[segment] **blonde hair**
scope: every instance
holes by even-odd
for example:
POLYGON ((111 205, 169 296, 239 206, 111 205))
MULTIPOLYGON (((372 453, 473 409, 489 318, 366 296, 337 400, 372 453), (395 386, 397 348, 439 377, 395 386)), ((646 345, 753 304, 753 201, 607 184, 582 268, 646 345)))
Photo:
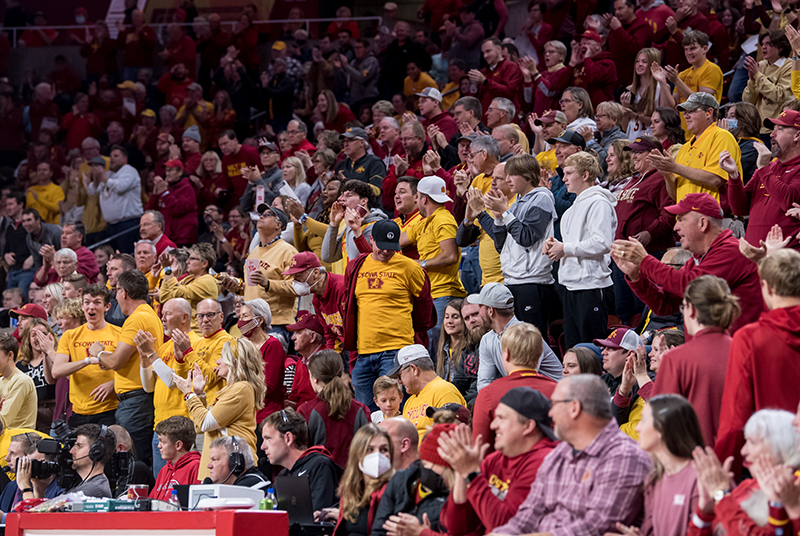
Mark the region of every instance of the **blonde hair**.
MULTIPOLYGON (((212 151, 208 151, 202 155, 199 166, 194 173, 201 179, 205 178, 209 178, 208 171, 207 173, 203 165, 203 161, 209 158, 213 159, 215 162, 214 174, 218 174, 222 172, 222 164, 221 160, 219 156, 216 152, 212 151)), ((186 171, 191 172, 191 169, 186 171)))
POLYGON ((642 54, 646 55, 648 62, 648 67, 644 76, 641 76, 634 72, 632 85, 630 91, 632 95, 631 107, 636 112, 650 117, 657 107, 655 99, 657 84, 650 73, 650 66, 653 63, 660 64, 661 60, 661 53, 658 49, 652 48, 644 48, 637 53, 637 57, 642 54), (643 79, 645 78, 649 79, 648 86, 637 102, 636 96, 644 84, 643 79))
POLYGON ((614 173, 608 175, 608 185, 616 184, 629 178, 633 175, 634 171, 631 151, 625 151, 624 148, 631 144, 631 141, 626 139, 619 139, 612 142, 611 146, 614 150, 614 154, 619 161, 619 165, 614 173))
POLYGON ((300 159, 296 157, 292 156, 284 159, 282 165, 286 165, 287 164, 291 166, 295 169, 295 179, 294 181, 296 186, 303 184, 306 180, 306 172, 304 167, 300 159))
POLYGON ((85 315, 82 309, 81 299, 77 298, 72 299, 66 299, 58 304, 54 308, 53 315, 56 319, 63 318, 70 318, 78 321, 83 325, 86 321, 85 315))
POLYGON ((615 122, 618 126, 621 121, 624 115, 624 109, 621 104, 615 102, 609 101, 605 101, 597 104, 596 112, 601 112, 606 114, 610 116, 615 122))
POLYGON ((543 348, 543 341, 541 333, 534 325, 524 322, 515 325, 505 330, 501 338, 501 349, 509 352, 509 362, 515 365, 535 369, 538 364, 543 348))
POLYGON ((358 518, 359 510, 369 505, 371 494, 383 487, 394 474, 394 469, 390 469, 378 478, 371 479, 368 483, 364 482, 363 474, 359 466, 361 462, 366 455, 371 441, 376 437, 384 437, 389 445, 389 458, 393 460, 393 443, 388 433, 381 426, 370 423, 361 427, 355 434, 350 445, 347 465, 339 485, 338 490, 343 517, 354 524, 358 518))
POLYGON ((591 154, 585 151, 581 151, 566 158, 562 168, 573 167, 582 175, 587 172, 589 173, 589 181, 594 182, 601 174, 601 169, 597 158, 591 154))
POLYGON ((783 297, 796 297, 800 296, 800 253, 792 249, 781 249, 774 252, 762 259, 759 265, 759 274, 761 279, 766 282, 776 295, 783 297))
POLYGON ((244 338, 233 338, 224 344, 221 354, 222 361, 229 366, 229 372, 227 380, 227 385, 242 381, 249 383, 253 388, 255 395, 255 410, 263 409, 266 392, 265 378, 263 369, 264 363, 261 354, 251 342, 244 338))
POLYGON ((27 364, 34 359, 34 354, 31 342, 31 332, 38 326, 42 326, 45 328, 46 332, 53 336, 54 344, 54 350, 56 349, 57 339, 58 339, 47 321, 39 318, 33 317, 22 332, 21 337, 21 341, 18 354, 17 355, 19 363, 27 364))
POLYGON ((380 377, 373 383, 373 394, 376 398, 379 393, 383 392, 387 390, 393 389, 397 390, 402 398, 402 390, 397 380, 385 375, 380 377))

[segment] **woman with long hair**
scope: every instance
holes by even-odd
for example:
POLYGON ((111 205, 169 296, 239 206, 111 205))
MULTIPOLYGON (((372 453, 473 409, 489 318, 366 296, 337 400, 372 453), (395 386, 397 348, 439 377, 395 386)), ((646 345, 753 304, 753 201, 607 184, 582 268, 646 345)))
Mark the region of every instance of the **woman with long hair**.
POLYGON ((620 102, 625 108, 625 116, 622 123, 628 139, 633 140, 644 134, 652 134, 650 127, 652 120, 652 115, 656 108, 661 90, 669 92, 669 88, 662 88, 660 84, 653 79, 650 67, 653 63, 660 64, 661 58, 661 52, 654 48, 645 48, 639 51, 635 60, 633 82, 620 97, 620 102))
POLYGON ((568 87, 564 91, 559 102, 562 111, 565 115, 568 122, 567 129, 576 131, 583 126, 588 126, 597 131, 597 126, 594 120, 594 109, 589 94, 585 89, 577 87, 568 87))
POLYGON ((612 142, 607 151, 608 155, 606 159, 608 175, 605 183, 601 183, 601 186, 605 187, 612 193, 616 193, 622 190, 631 178, 634 172, 634 168, 630 152, 624 150, 632 142, 627 139, 619 139, 612 142))
POLYGON ((229 213, 228 218, 230 229, 226 235, 225 250, 232 259, 241 260, 247 258, 252 237, 252 225, 250 217, 245 211, 238 207, 234 207, 229 213))
POLYGON ((616 525, 624 534, 638 533, 655 536, 685 536, 699 500, 697 477, 692 461, 692 454, 695 448, 704 448, 703 436, 694 410, 689 402, 680 395, 666 394, 651 398, 643 409, 642 418, 636 427, 639 437, 638 441, 642 449, 650 455, 655 468, 645 481, 644 496, 645 500, 644 521, 639 531, 621 524, 616 525), (676 500, 680 496, 683 500, 676 500))
POLYGON ((345 470, 339 484, 338 493, 340 499, 339 508, 327 508, 315 513, 315 520, 320 521, 337 521, 333 536, 356 535, 368 535, 371 530, 371 524, 387 484, 395 472, 392 466, 394 446, 386 430, 375 424, 369 423, 358 430, 353 437, 345 470))
POLYGON ((32 318, 22 331, 17 364, 17 368, 32 379, 36 390, 38 401, 38 408, 36 424, 36 429, 45 433, 49 433, 53 417, 56 398, 56 385, 47 381, 45 370, 45 358, 49 351, 55 351, 58 338, 46 321, 38 318, 32 318), (38 336, 35 332, 39 332, 43 337, 38 336))
POLYGON ((340 466, 346 466, 354 431, 370 422, 370 410, 363 404, 355 400, 349 381, 345 380, 343 364, 341 356, 333 350, 323 350, 311 356, 308 365, 308 370, 312 387, 317 394, 316 398, 299 406, 297 411, 305 418, 309 425, 309 445, 323 445, 331 454, 331 459, 340 466))
POLYGON ((685 343, 685 333, 677 328, 666 328, 656 333, 652 341, 650 353, 647 355, 650 359, 650 370, 657 373, 661 365, 665 353, 670 350, 685 343))
MULTIPOLYGON (((326 207, 322 198, 322 191, 328 183, 333 177, 333 170, 337 162, 337 152, 332 149, 320 149, 318 144, 317 152, 310 158, 314 173, 317 177, 311 185, 311 192, 306 204, 308 218, 317 218, 331 206, 326 207)), ((325 223, 329 222, 326 218, 325 223)))
POLYGON ((346 129, 345 124, 356 119, 350 108, 343 104, 338 102, 333 92, 328 89, 323 89, 319 94, 317 98, 317 110, 321 115, 325 130, 334 130, 342 134, 346 129))
POLYGON ((232 201, 233 186, 226 173, 223 173, 221 159, 215 151, 207 151, 201 158, 200 164, 196 170, 186 170, 197 195, 198 203, 198 211, 202 212, 208 205, 215 205, 224 212, 231 203, 237 204, 238 200, 232 201))
POLYGON ((461 310, 467 304, 464 299, 457 298, 450 301, 445 307, 435 362, 437 375, 456 386, 468 402, 474 399, 477 395, 477 374, 478 360, 476 354, 477 345, 465 323, 461 310))
MULTIPOLYGON (((338 177, 328 179, 322 190, 320 198, 322 209, 315 218, 309 214, 304 223, 300 223, 299 219, 304 212, 299 203, 287 201, 288 214, 293 222, 294 246, 299 251, 312 251, 317 257, 321 257, 321 247, 325 234, 329 225, 331 208, 338 199, 340 194, 342 182, 338 177)), ((331 264, 322 262, 326 270, 330 270, 331 264)), ((322 152, 333 153, 329 149, 322 152)), ((315 156, 319 155, 318 151, 315 156)))
MULTIPOLYGON (((757 169, 758 152, 755 144, 764 143, 760 136, 762 118, 756 106, 747 102, 738 102, 727 105, 720 109, 720 119, 716 125, 732 133, 736 139, 741 151, 742 180, 745 185, 757 169)), ((749 215, 748 209, 743 216, 749 215)))
POLYGON ((753 414, 744 427, 745 443, 741 450, 744 464, 755 478, 744 480, 731 490, 730 470, 732 458, 721 463, 711 447, 694 450, 694 459, 698 480, 699 501, 696 513, 698 517, 697 523, 690 523, 687 536, 709 536, 713 533, 740 534, 778 534, 775 529, 788 527, 781 519, 789 519, 780 503, 782 498, 776 494, 774 485, 777 475, 786 480, 794 481, 793 473, 800 467, 800 454, 798 450, 800 435, 793 424, 794 414, 785 410, 763 409, 753 414), (720 500, 716 495, 718 491, 722 491, 720 500))
POLYGON ((568 349, 563 356, 563 367, 562 376, 582 374, 593 374, 599 376, 603 375, 603 368, 600 360, 595 352, 585 347, 576 346, 568 349))
POLYGON ((674 108, 660 107, 653 112, 650 126, 653 136, 657 138, 662 144, 664 150, 668 150, 670 154, 674 157, 680 147, 685 141, 685 134, 681 124, 680 116, 674 108))
POLYGON ((48 322, 50 327, 58 338, 62 333, 54 313, 55 307, 64 300, 62 283, 52 283, 45 286, 43 291, 42 304, 48 315, 48 322))
POLYGON ((311 187, 306 180, 306 171, 301 161, 298 157, 292 156, 284 159, 281 165, 282 174, 282 178, 291 189, 297 197, 300 204, 306 208, 306 203, 311 192, 311 187))
MULTIPOLYGON (((217 375, 226 381, 226 385, 217 394, 214 400, 204 401, 206 379, 197 363, 185 378, 173 373, 175 384, 184 395, 188 409, 197 430, 204 433, 204 445, 210 445, 212 441, 224 435, 244 438, 250 447, 255 459, 257 454, 256 445, 256 412, 263 407, 266 388, 264 383, 263 362, 260 354, 254 345, 246 339, 232 339, 224 344, 220 356, 217 360, 217 375)), ((199 481, 208 476, 209 449, 203 449, 198 475, 199 481)))
POLYGON ((265 300, 258 298, 243 303, 238 313, 237 325, 243 336, 254 345, 261 355, 263 362, 263 371, 266 390, 262 408, 256 416, 259 423, 270 414, 283 408, 284 398, 284 363, 286 355, 283 342, 277 337, 270 333, 272 318, 270 306, 265 300))

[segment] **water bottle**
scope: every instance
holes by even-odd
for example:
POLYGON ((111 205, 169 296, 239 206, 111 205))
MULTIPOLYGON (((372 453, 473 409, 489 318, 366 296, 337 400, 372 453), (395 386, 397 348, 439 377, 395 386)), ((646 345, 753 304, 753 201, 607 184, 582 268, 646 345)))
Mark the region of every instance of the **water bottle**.
POLYGON ((174 506, 176 507, 176 509, 180 510, 180 502, 179 502, 177 490, 173 489, 172 489, 170 493, 170 496, 168 502, 174 506))
POLYGON ((270 510, 278 510, 278 503, 274 488, 268 488, 266 493, 265 500, 269 502, 270 506, 270 510))

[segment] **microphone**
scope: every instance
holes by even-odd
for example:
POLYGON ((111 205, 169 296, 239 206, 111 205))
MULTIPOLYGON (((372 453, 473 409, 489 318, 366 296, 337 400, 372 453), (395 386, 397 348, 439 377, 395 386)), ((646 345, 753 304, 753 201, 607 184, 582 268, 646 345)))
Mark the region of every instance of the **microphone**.
POLYGON ((16 471, 12 467, 7 465, 2 468, 2 471, 5 473, 13 473, 16 471))
POLYGON ((213 480, 209 477, 206 477, 202 482, 203 485, 212 484, 213 484, 213 480))

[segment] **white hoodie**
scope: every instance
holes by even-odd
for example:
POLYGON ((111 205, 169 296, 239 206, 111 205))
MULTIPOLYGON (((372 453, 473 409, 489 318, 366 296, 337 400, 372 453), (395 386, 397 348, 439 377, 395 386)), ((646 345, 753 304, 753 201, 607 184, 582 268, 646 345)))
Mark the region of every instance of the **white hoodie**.
POLYGON ((604 288, 611 286, 610 251, 617 225, 617 219, 614 207, 617 202, 615 195, 600 186, 593 186, 578 195, 573 204, 563 215, 561 223, 565 257, 561 261, 559 268, 559 283, 571 291, 604 288))

